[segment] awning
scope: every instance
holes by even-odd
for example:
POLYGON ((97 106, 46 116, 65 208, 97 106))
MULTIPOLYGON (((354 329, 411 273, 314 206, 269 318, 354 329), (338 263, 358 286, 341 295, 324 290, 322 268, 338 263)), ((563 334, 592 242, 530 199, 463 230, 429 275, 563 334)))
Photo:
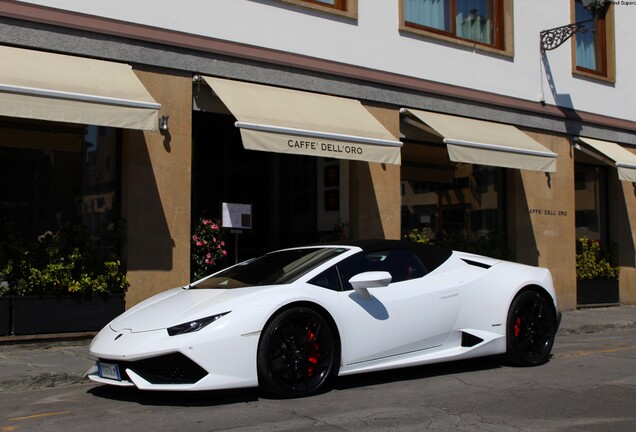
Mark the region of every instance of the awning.
POLYGON ((151 96, 136 76, 129 65, 78 57, 36 51, 5 46, 0 46, 0 56, 2 63, 0 70, 0 115, 4 116, 106 126, 133 129, 158 130, 158 112, 160 105, 151 96))
POLYGON ((450 160, 457 162, 531 170, 550 172, 556 172, 557 154, 551 151, 518 129, 514 126, 467 118, 412 109, 402 108, 401 113, 411 115, 417 119, 427 131, 439 136, 447 146, 450 160))
MULTIPOLYGON (((595 157, 600 158, 610 165, 615 166, 618 172, 618 176, 620 180, 632 182, 636 182, 636 154, 633 153, 616 143, 589 138, 576 137, 577 142, 589 148, 586 152, 591 152, 595 157)), ((582 149, 581 146, 577 146, 582 149)))
POLYGON ((208 77, 202 77, 236 118, 236 126, 240 129, 243 145, 247 149, 299 155, 305 155, 383 163, 400 164, 400 151, 402 144, 357 100, 262 85, 208 77))

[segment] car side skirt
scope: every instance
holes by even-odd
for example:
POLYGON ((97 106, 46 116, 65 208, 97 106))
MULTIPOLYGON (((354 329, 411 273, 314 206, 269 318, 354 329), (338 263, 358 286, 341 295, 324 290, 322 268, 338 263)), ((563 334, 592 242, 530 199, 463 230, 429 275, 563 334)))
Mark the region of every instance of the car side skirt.
MULTIPOLYGON (((446 344, 440 346, 390 357, 372 360, 359 363, 341 366, 338 376, 343 376, 361 373, 385 370, 458 360, 502 354, 506 352, 506 336, 499 333, 486 332, 478 330, 465 329, 455 333, 458 336, 464 332, 477 336, 484 341, 469 347, 462 346, 458 343, 446 344)), ((455 342, 462 338, 452 338, 455 342)))

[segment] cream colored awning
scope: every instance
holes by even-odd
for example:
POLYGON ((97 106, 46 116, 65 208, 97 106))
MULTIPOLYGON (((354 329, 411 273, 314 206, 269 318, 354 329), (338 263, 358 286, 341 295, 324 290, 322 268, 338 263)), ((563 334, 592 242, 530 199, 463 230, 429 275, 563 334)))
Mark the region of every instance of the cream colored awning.
POLYGON ((402 144, 357 100, 262 85, 208 77, 202 77, 236 118, 236 126, 240 129, 243 145, 247 149, 290 154, 305 155, 383 163, 400 164, 400 151, 402 144))
POLYGON ((411 115, 417 119, 427 131, 441 137, 447 146, 450 160, 457 162, 531 170, 550 172, 556 172, 557 154, 551 151, 518 129, 514 126, 467 118, 412 109, 402 108, 401 113, 411 115))
POLYGON ((0 115, 4 116, 126 128, 131 129, 158 130, 158 112, 160 105, 152 97, 136 76, 129 65, 91 59, 4 46, 0 47, 0 115))
POLYGON ((589 138, 581 137, 576 138, 578 143, 590 148, 594 157, 599 157, 607 163, 617 168, 619 179, 625 181, 636 182, 636 154, 633 153, 616 143, 589 138))

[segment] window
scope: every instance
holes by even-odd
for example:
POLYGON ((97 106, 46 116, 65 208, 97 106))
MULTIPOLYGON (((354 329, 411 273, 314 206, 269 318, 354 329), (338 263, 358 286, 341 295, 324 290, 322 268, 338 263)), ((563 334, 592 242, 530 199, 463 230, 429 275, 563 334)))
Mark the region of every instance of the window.
POLYGON ((574 0, 574 22, 581 23, 585 23, 586 32, 576 32, 574 39, 574 67, 576 73, 609 79, 613 81, 615 76, 614 67, 613 48, 614 46, 613 7, 610 8, 605 15, 599 14, 594 15, 588 10, 584 8, 580 0, 574 0))
POLYGON ((511 0, 402 0, 401 21, 403 30, 414 31, 436 37, 451 39, 457 42, 473 46, 503 50, 512 45, 510 39, 513 33, 505 27, 511 27, 512 22, 511 17, 512 4, 511 0), (510 17, 508 26, 504 24, 505 17, 510 17))
POLYGON ((114 247, 111 229, 119 219, 119 147, 120 135, 117 129, 97 126, 69 125, 51 122, 41 122, 10 118, 0 118, 0 133, 3 137, 0 148, 0 220, 4 226, 0 229, 0 244, 4 242, 2 229, 10 226, 11 233, 28 246, 47 233, 55 234, 68 227, 83 226, 88 229, 94 247, 109 250, 114 247))
POLYGON ((228 268, 192 287, 201 289, 220 288, 226 289, 279 284, 286 284, 291 283, 325 262, 346 251, 346 249, 322 248, 306 248, 272 252, 228 268))
POLYGON ((279 0, 289 3, 309 8, 328 12, 353 18, 357 18, 357 0, 279 0))
POLYGON ((454 172, 453 178, 446 181, 432 181, 428 182, 402 177, 402 183, 405 188, 405 193, 402 197, 402 236, 407 236, 416 230, 432 240, 435 244, 503 258, 507 258, 507 250, 505 242, 506 223, 505 186, 506 169, 488 166, 467 164, 457 164, 457 168, 454 172), (499 250, 477 250, 483 246, 499 250))
POLYGON ((395 283, 423 277, 427 274, 427 270, 416 254, 409 250, 395 249, 394 250, 376 251, 358 254, 346 259, 342 262, 320 274, 309 282, 318 286, 336 291, 346 290, 354 290, 348 281, 354 276, 363 272, 376 271, 385 271, 390 273, 392 277, 391 283, 395 283))
POLYGON ((308 3, 312 3, 322 5, 326 5, 326 6, 341 10, 346 10, 346 4, 345 0, 303 0, 308 3))
POLYGON ((575 218, 576 234, 577 238, 585 237, 597 241, 606 242, 608 238, 608 231, 607 216, 608 206, 607 199, 608 195, 607 172, 607 167, 576 162, 575 165, 575 201, 576 209, 575 218))

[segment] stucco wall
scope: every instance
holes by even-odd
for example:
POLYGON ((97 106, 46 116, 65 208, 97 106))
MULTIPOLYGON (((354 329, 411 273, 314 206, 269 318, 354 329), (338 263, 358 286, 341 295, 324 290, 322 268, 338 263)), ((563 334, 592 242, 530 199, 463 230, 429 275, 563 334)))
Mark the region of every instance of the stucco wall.
POLYGON ((636 184, 618 180, 615 169, 611 172, 610 191, 615 191, 610 198, 610 216, 613 226, 611 230, 612 242, 618 246, 618 262, 621 267, 619 278, 619 284, 620 300, 622 304, 636 304, 636 184))
POLYGON ((551 271, 559 302, 559 307, 563 310, 570 310, 576 308, 575 243, 574 169, 572 149, 568 138, 523 131, 558 155, 557 172, 549 174, 537 171, 519 170, 510 174, 514 177, 509 197, 512 213, 509 217, 509 229, 516 253, 516 257, 519 262, 546 267, 551 271))
POLYGON ((161 107, 159 115, 169 115, 169 131, 161 133, 155 132, 124 131, 122 150, 122 217, 128 221, 128 239, 125 254, 128 270, 127 274, 131 285, 126 296, 126 306, 129 307, 158 292, 189 282, 190 272, 191 139, 192 111, 192 81, 190 75, 170 75, 149 70, 135 70, 136 74, 161 107))
MULTIPOLYGON (((400 210, 401 206, 400 187, 400 166, 390 164, 368 163, 350 161, 350 236, 355 239, 376 238, 398 239, 400 235, 400 210)), ((395 136, 399 136, 399 111, 395 109, 366 105, 369 112, 395 136)))

